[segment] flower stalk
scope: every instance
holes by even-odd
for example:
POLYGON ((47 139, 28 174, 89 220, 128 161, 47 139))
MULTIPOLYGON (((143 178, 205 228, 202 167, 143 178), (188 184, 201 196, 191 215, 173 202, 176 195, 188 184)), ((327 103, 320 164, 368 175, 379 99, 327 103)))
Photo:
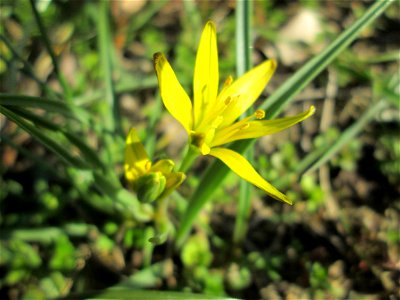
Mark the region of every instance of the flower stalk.
POLYGON ((186 153, 182 161, 179 171, 184 173, 191 167, 195 160, 199 155, 200 154, 198 148, 193 145, 190 142, 186 147, 186 153))

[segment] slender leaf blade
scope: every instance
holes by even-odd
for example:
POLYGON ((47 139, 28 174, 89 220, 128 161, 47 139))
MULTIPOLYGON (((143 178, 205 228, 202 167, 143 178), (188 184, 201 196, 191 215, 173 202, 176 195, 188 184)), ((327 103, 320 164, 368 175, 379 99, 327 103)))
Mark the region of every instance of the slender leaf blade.
POLYGON ((26 119, 30 121, 36 125, 56 132, 62 133, 73 145, 77 147, 85 158, 85 160, 89 161, 92 165, 98 168, 105 170, 105 167, 103 163, 99 158, 99 155, 95 151, 95 150, 88 146, 82 138, 73 133, 68 131, 64 128, 46 119, 20 107, 15 107, 11 106, 8 109, 17 115, 26 119))
POLYGON ((22 95, 6 94, 0 94, 0 105, 7 106, 19 106, 25 108, 29 107, 32 108, 39 108, 49 112, 59 113, 65 117, 73 118, 82 122, 85 124, 88 124, 90 117, 88 113, 79 107, 70 105, 60 101, 56 100, 51 100, 46 98, 40 97, 22 95))
POLYGON ((88 164, 81 160, 72 156, 64 147, 52 139, 47 136, 40 130, 10 110, 3 106, 0 106, 0 112, 15 123, 24 130, 26 131, 39 141, 50 150, 54 153, 58 155, 62 160, 68 164, 81 169, 85 169, 90 167, 88 164))
POLYGON ((317 169, 335 155, 344 146, 352 140, 354 139, 354 137, 362 131, 366 124, 388 105, 386 101, 379 101, 372 106, 353 124, 346 129, 324 153, 309 167, 305 174, 312 172, 317 169))

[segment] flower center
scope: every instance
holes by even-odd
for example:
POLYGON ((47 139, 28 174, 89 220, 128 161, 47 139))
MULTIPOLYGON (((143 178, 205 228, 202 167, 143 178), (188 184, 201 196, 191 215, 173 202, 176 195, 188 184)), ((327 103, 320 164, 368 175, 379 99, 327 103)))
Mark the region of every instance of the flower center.
POLYGON ((193 145, 199 148, 201 152, 203 155, 207 155, 210 151, 210 146, 208 146, 212 143, 213 137, 214 139, 216 129, 219 127, 223 120, 223 116, 218 116, 208 127, 204 132, 193 131, 190 133, 191 143, 193 145))
POLYGON ((216 134, 215 133, 212 142, 211 140, 210 146, 213 147, 221 145, 232 139, 235 135, 239 134, 240 131, 244 130, 248 130, 252 125, 254 123, 253 119, 263 119, 265 116, 265 111, 261 110, 257 110, 254 114, 236 122, 230 125, 219 128, 216 134))

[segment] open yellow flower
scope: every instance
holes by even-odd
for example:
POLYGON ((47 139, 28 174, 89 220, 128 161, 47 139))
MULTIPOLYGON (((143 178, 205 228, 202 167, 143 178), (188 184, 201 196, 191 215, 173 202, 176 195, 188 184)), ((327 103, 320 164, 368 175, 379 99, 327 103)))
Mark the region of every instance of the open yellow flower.
POLYGON ((193 104, 177 79, 173 70, 164 55, 160 53, 154 54, 154 64, 159 83, 160 93, 164 104, 173 117, 180 122, 189 135, 189 142, 198 148, 202 155, 211 155, 219 159, 238 175, 265 191, 269 195, 276 199, 292 204, 288 198, 261 177, 247 160, 241 154, 220 146, 238 140, 255 138, 279 132, 311 116, 315 110, 312 105, 307 111, 295 116, 272 120, 259 120, 264 118, 265 112, 258 109, 253 115, 235 122, 257 99, 260 95, 276 69, 276 61, 268 60, 253 68, 235 81, 229 76, 218 94, 219 77, 218 68, 218 56, 215 24, 209 20, 203 31, 197 53, 194 72, 193 89, 193 104))

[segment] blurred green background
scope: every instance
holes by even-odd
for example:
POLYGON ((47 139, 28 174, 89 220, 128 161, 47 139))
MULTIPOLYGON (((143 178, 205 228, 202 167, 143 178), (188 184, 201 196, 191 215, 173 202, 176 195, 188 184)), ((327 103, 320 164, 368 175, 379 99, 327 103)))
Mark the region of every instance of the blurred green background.
MULTIPOLYGON (((400 129, 399 116, 399 2, 394 2, 300 93, 285 110, 284 115, 294 115, 314 104, 318 110, 312 118, 282 133, 259 139, 254 148, 254 164, 261 175, 295 200, 294 207, 278 203, 254 188, 245 238, 237 244, 232 241, 237 211, 238 179, 233 173, 214 194, 197 219, 192 233, 181 249, 174 251, 172 234, 170 240, 158 247, 147 241, 165 225, 177 229, 190 196, 211 160, 207 157, 197 161, 184 184, 170 197, 168 215, 156 219, 160 207, 142 204, 127 190, 123 175, 124 139, 130 127, 136 128, 150 156, 155 160, 168 157, 178 161, 186 140, 185 131, 163 108, 152 63, 153 53, 161 51, 165 53, 186 90, 190 92, 197 44, 204 24, 209 18, 217 24, 221 82, 236 71, 236 1, 56 1, 1 0, 0 78, 1 104, 0 261, 0 299, 41 299, 63 297, 86 297, 84 292, 97 291, 99 297, 122 298, 107 288, 121 289, 134 298, 141 299, 135 290, 181 291, 248 299, 394 299, 399 292, 400 129), (322 161, 317 160, 330 150, 335 150, 322 161)), ((362 16, 374 2, 368 1, 290 1, 269 0, 252 2, 252 63, 256 65, 267 58, 276 58, 279 68, 261 97, 267 98, 304 64, 323 50, 342 32, 362 16)))

